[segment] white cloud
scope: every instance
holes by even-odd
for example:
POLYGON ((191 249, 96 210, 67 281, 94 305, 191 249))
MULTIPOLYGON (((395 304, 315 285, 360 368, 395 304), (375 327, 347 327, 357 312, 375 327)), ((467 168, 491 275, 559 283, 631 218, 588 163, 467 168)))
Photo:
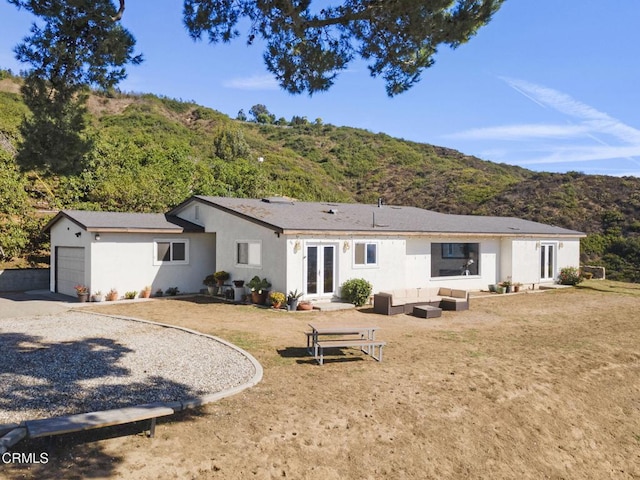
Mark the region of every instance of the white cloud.
POLYGON ((475 140, 519 140, 535 138, 570 138, 581 136, 588 135, 590 128, 582 125, 564 125, 542 124, 524 124, 520 125, 509 125, 494 127, 472 129, 448 135, 447 138, 475 140))
POLYGON ((507 78, 502 78, 507 84, 537 104, 547 106, 559 112, 578 119, 595 132, 610 134, 620 140, 630 143, 640 143, 640 130, 629 126, 618 120, 585 104, 574 99, 568 95, 561 92, 525 81, 507 78))
POLYGON ((223 87, 244 90, 276 90, 280 87, 274 77, 270 75, 253 75, 255 76, 236 78, 223 82, 223 87))
POLYGON ((548 156, 528 160, 518 161, 519 165, 547 164, 566 163, 609 160, 612 159, 628 159, 640 166, 640 163, 633 157, 640 156, 640 145, 628 146, 610 146, 605 146, 559 148, 548 156))
POLYGON ((500 151, 504 159, 520 158, 518 165, 543 165, 602 161, 621 159, 640 167, 640 161, 635 157, 640 157, 640 130, 628 125, 613 117, 577 100, 566 94, 553 89, 522 80, 500 77, 504 82, 527 99, 543 108, 555 111, 567 116, 567 124, 515 124, 472 129, 447 135, 448 138, 475 141, 494 141, 493 150, 500 151), (504 145, 498 142, 511 142, 504 145), (522 145, 515 144, 523 141, 522 145))

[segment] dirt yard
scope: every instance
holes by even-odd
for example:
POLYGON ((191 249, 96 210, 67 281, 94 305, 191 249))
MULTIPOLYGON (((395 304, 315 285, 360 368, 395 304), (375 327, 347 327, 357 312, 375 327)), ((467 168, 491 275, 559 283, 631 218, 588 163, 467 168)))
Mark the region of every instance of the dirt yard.
POLYGON ((100 306, 97 311, 148 319, 183 326, 227 339, 253 354, 265 368, 264 379, 258 386, 215 404, 159 421, 155 438, 147 439, 134 427, 18 444, 20 452, 48 452, 50 461, 46 464, 19 467, 0 465, 0 477, 14 478, 221 479, 463 479, 626 479, 640 477, 640 286, 628 286, 625 293, 615 284, 600 284, 600 291, 585 288, 474 299, 469 312, 444 312, 442 319, 419 319, 405 315, 384 317, 367 310, 324 313, 289 313, 251 307, 209 303, 205 297, 100 306), (309 322, 372 321, 381 327, 378 337, 388 341, 381 364, 353 349, 329 356, 325 365, 320 367, 305 354, 305 330, 309 322))

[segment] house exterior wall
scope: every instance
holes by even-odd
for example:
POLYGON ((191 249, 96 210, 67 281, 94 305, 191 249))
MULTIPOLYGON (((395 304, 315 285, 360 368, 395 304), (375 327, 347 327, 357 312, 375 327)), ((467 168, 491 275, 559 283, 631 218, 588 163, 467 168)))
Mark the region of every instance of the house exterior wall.
POLYGON ((206 232, 215 232, 216 236, 215 270, 223 270, 230 273, 230 282, 234 280, 244 280, 246 284, 252 278, 257 275, 261 278, 266 278, 272 285, 271 289, 286 292, 286 260, 285 256, 286 242, 284 235, 278 236, 273 230, 212 207, 200 204, 190 204, 180 212, 179 217, 204 226, 206 232), (237 242, 258 242, 260 246, 260 265, 241 265, 237 263, 237 242), (195 218, 195 209, 198 205, 198 219, 195 218))
POLYGON ((511 247, 505 250, 505 255, 509 255, 508 261, 511 267, 500 280, 505 280, 510 276, 513 282, 521 282, 526 289, 546 281, 541 280, 541 261, 540 244, 554 245, 555 259, 553 267, 553 281, 557 280, 561 269, 567 267, 579 267, 580 249, 580 243, 579 239, 542 238, 513 239, 509 240, 511 247))
POLYGON ((56 273, 56 247, 75 247, 84 248, 85 257, 84 260, 85 266, 84 285, 90 285, 90 280, 91 264, 90 260, 91 244, 90 234, 73 222, 65 218, 62 218, 51 227, 50 236, 51 240, 50 279, 50 291, 55 291, 56 273), (80 235, 76 236, 79 231, 80 235))
POLYGON ((215 234, 164 234, 142 233, 100 233, 100 241, 93 239, 91 243, 91 272, 88 284, 92 292, 99 291, 105 294, 114 287, 122 297, 128 291, 140 291, 147 285, 152 286, 152 293, 160 289, 164 291, 171 287, 177 287, 181 293, 199 292, 203 287, 202 280, 215 269, 215 234), (158 240, 188 240, 188 264, 159 263, 155 261, 154 242, 158 240))
POLYGON ((504 272, 505 276, 501 277, 500 281, 507 280, 509 276, 514 283, 522 283, 524 288, 533 288, 533 285, 540 283, 540 254, 538 241, 534 239, 514 239, 504 243, 510 243, 508 263, 512 266, 510 269, 504 272))
POLYGON ((154 293, 160 287, 163 291, 170 287, 178 287, 181 292, 197 292, 203 287, 202 281, 215 267, 215 235, 209 234, 100 233, 100 241, 95 240, 95 233, 88 232, 66 218, 62 218, 51 227, 51 259, 50 290, 55 291, 56 271, 56 247, 83 247, 85 255, 85 268, 83 284, 89 287, 92 293, 100 290, 104 295, 112 288, 117 289, 120 296, 129 291, 140 291, 147 285, 151 285, 154 293), (185 265, 157 264, 154 260, 154 241, 162 239, 189 240, 189 262, 185 265), (81 236, 75 236, 79 231, 81 236))
MULTIPOLYGON (((335 295, 340 296, 339 287, 347 280, 357 278, 363 278, 371 283, 376 291, 395 285, 396 289, 413 279, 411 272, 416 276, 421 275, 419 266, 408 271, 406 267, 410 262, 406 262, 407 252, 407 240, 400 237, 356 237, 348 235, 304 236, 287 237, 286 258, 286 286, 287 292, 295 290, 304 292, 307 272, 305 253, 308 245, 335 245, 336 271, 334 279, 335 289, 335 295), (378 264, 365 266, 355 264, 355 246, 357 242, 376 243, 378 264)), ((306 295, 305 298, 316 298, 322 295, 306 295)), ((425 262, 424 256, 416 255, 425 262)))
POLYGON ((569 267, 573 267, 580 268, 580 239, 563 239, 558 242, 559 246, 558 251, 558 260, 557 273, 559 273, 562 268, 569 267))
MULTIPOLYGON (((381 291, 422 286, 445 286, 464 289, 486 289, 488 284, 496 283, 500 244, 499 239, 457 238, 440 238, 412 236, 402 237, 355 237, 350 235, 334 236, 294 236, 287 238, 286 256, 287 260, 286 279, 287 291, 295 290, 304 291, 305 277, 306 273, 304 253, 307 245, 335 245, 337 254, 337 270, 335 282, 337 286, 352 278, 363 278, 372 284, 374 293, 381 291), (431 243, 479 243, 480 270, 478 275, 464 276, 431 277, 431 243), (378 248, 378 264, 374 266, 355 266, 354 244, 361 241, 377 243, 378 248)), ((340 294, 338 288, 335 293, 340 294)))
MULTIPOLYGON (((270 228, 200 202, 191 202, 178 213, 181 218, 203 226, 207 232, 215 232, 217 241, 216 270, 225 270, 231 274, 231 280, 250 280, 255 274, 272 282, 271 290, 304 292, 306 280, 306 252, 309 245, 333 245, 335 249, 335 294, 340 296, 339 286, 349 279, 363 278, 372 284, 374 293, 379 291, 420 286, 443 286, 472 290, 480 290, 511 277, 513 281, 531 285, 540 283, 540 256, 536 246, 541 242, 551 241, 558 245, 555 271, 565 266, 579 266, 579 239, 561 240, 557 239, 478 236, 436 236, 404 235, 388 236, 376 235, 358 236, 333 232, 317 235, 278 235, 270 228), (433 243, 478 243, 478 275, 431 277, 431 248, 433 243), (260 243, 261 263, 257 266, 237 265, 236 260, 237 241, 255 241, 260 243), (355 242, 374 242, 377 246, 377 265, 360 266, 355 264, 355 242)), ((319 299, 322 295, 304 295, 308 299, 319 299)))

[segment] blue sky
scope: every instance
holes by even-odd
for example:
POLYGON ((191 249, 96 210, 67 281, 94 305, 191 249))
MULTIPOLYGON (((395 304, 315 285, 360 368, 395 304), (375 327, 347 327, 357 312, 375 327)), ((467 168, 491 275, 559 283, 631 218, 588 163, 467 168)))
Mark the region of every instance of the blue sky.
MULTIPOLYGON (((640 176, 640 65, 637 54, 640 43, 640 2, 636 0, 507 0, 490 24, 479 31, 471 41, 455 50, 441 47, 434 66, 423 73, 421 82, 404 94, 388 99, 382 79, 371 79, 364 63, 355 62, 339 76, 331 90, 311 96, 293 96, 281 90, 265 69, 260 46, 247 47, 244 38, 223 46, 191 42, 181 22, 182 2, 176 0, 128 1, 122 24, 137 37, 137 50, 146 57, 142 66, 128 68, 129 76, 120 86, 122 91, 149 92, 196 102, 235 117, 240 108, 247 112, 255 104, 262 103, 277 117, 305 116, 312 121, 319 117, 326 123, 363 128, 397 137, 452 148, 481 159, 521 166, 532 170, 558 172, 575 171, 596 174, 640 176)), ((22 68, 13 57, 12 48, 27 34, 31 20, 27 14, 0 0, 0 66, 18 71, 22 68)))

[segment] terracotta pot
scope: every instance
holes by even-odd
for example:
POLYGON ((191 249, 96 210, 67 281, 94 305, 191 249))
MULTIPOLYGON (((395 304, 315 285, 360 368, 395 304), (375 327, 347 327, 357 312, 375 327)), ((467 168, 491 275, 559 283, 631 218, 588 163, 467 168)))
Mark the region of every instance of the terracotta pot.
POLYGON ((297 309, 298 310, 305 310, 303 311, 311 310, 313 309, 313 305, 310 303, 306 302, 302 302, 298 304, 297 309))
POLYGON ((254 292, 251 292, 252 303, 256 304, 261 305, 265 304, 267 295, 266 292, 259 293, 256 291, 252 291, 254 292))
POLYGON ((149 298, 151 294, 151 291, 149 290, 144 290, 140 292, 140 298, 149 298))

